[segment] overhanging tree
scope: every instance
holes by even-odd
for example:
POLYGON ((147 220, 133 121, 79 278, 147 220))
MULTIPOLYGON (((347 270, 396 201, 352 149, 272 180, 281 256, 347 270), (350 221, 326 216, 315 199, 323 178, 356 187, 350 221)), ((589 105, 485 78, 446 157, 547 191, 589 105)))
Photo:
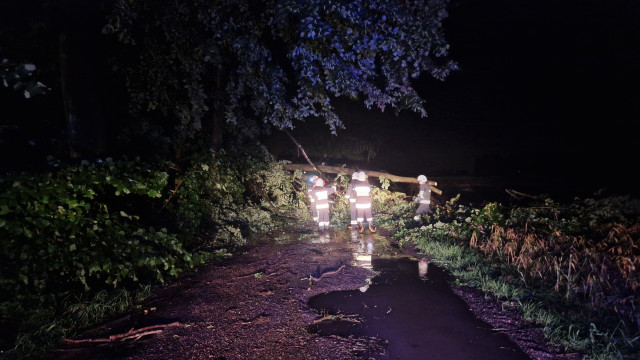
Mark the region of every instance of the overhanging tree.
MULTIPOLYGON (((0 87, 5 87, 23 94, 25 99, 15 98, 15 94, 0 90, 0 97, 9 98, 2 106, 3 116, 7 121, 6 128, 13 128, 12 133, 1 133, 0 143, 7 139, 21 138, 23 144, 27 138, 41 158, 54 152, 58 156, 66 155, 71 158, 81 158, 108 155, 112 142, 109 137, 111 130, 118 129, 116 111, 119 100, 115 95, 121 94, 120 82, 113 77, 106 62, 107 54, 113 53, 109 39, 101 34, 105 19, 104 6, 111 10, 112 0, 85 1, 81 0, 5 0, 0 7, 0 87)), ((6 147, 13 153, 25 153, 24 149, 6 147)), ((41 162, 30 158, 22 162, 41 162)))
POLYGON ((458 65, 447 58, 449 46, 445 40, 442 23, 447 15, 448 0, 382 0, 378 1, 296 0, 190 0, 166 2, 147 0, 117 0, 106 30, 128 47, 121 59, 131 97, 131 108, 136 114, 148 116, 150 126, 162 126, 170 136, 178 156, 188 149, 185 144, 206 139, 206 146, 223 146, 222 133, 233 134, 225 138, 227 143, 239 137, 254 137, 263 131, 293 129, 300 120, 324 121, 332 134, 345 126, 334 110, 333 101, 341 96, 362 101, 367 108, 410 110, 426 116, 424 102, 412 87, 412 81, 425 72, 442 81, 458 65))

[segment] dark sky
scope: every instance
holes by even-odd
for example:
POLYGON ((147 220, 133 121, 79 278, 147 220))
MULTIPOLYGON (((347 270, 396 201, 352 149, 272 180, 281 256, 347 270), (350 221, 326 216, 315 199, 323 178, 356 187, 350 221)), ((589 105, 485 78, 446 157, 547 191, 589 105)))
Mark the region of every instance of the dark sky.
POLYGON ((482 175, 501 171, 546 177, 571 178, 565 181, 584 181, 625 190, 635 182, 632 176, 637 166, 638 131, 634 129, 640 117, 640 8, 636 1, 553 0, 520 1, 506 0, 452 0, 448 18, 445 24, 445 34, 451 46, 451 57, 459 62, 462 70, 453 74, 444 82, 427 79, 416 85, 427 102, 428 119, 420 119, 409 113, 398 117, 371 111, 362 116, 385 130, 376 140, 384 149, 369 166, 401 175, 413 176, 419 173, 435 176, 458 174, 482 175))

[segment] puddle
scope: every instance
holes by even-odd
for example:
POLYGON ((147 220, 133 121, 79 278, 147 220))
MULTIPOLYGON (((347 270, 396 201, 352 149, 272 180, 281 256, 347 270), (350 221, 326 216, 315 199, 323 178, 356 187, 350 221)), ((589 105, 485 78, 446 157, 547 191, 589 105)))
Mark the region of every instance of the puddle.
MULTIPOLYGON (((385 236, 366 232, 362 234, 345 229, 333 229, 325 233, 320 233, 310 230, 303 233, 274 234, 280 244, 295 241, 311 243, 338 242, 349 245, 353 252, 353 261, 355 265, 371 269, 378 275, 369 280, 369 285, 358 290, 338 292, 320 295, 310 299, 309 306, 327 320, 317 322, 308 329, 322 336, 338 335, 347 338, 365 339, 385 349, 364 353, 368 347, 362 346, 352 349, 367 359, 419 359, 530 360, 525 354, 503 334, 492 331, 489 325, 475 318, 463 301, 453 293, 448 285, 448 272, 432 264, 426 266, 417 259, 398 256, 385 236)), ((52 354, 52 359, 114 359, 123 358, 141 346, 140 342, 126 344, 118 342, 65 350, 52 354)), ((151 325, 128 318, 122 318, 122 322, 108 323, 103 326, 111 333, 123 332, 129 328, 151 325)), ((157 318, 162 324, 179 320, 172 318, 157 318)))
POLYGON ((316 296, 309 300, 309 306, 324 319, 311 326, 309 330, 322 336, 360 337, 377 339, 387 344, 385 353, 365 355, 375 359, 472 359, 476 360, 491 359, 531 359, 503 334, 492 330, 490 325, 476 318, 463 300, 453 293, 448 284, 448 274, 444 269, 417 259, 393 256, 387 239, 376 234, 349 234, 349 240, 354 249, 354 261, 357 265, 373 269, 378 275, 371 279, 369 286, 359 290, 335 292, 316 296))

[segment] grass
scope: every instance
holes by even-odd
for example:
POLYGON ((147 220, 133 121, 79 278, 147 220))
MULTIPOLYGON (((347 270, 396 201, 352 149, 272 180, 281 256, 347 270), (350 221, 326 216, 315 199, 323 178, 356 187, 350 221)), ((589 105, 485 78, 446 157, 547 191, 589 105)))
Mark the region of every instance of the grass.
MULTIPOLYGON (((453 275, 456 283, 472 286, 495 296, 521 312, 524 318, 542 326, 551 342, 569 352, 580 352, 585 360, 625 360, 638 359, 640 352, 640 335, 627 312, 621 312, 618 322, 614 321, 617 311, 606 302, 613 298, 604 291, 625 292, 625 288, 612 289, 605 287, 615 282, 609 277, 596 284, 592 279, 603 279, 600 274, 589 275, 589 271, 599 271, 593 260, 602 260, 607 248, 601 245, 613 246, 615 253, 624 255, 607 259, 611 270, 615 264, 624 283, 633 289, 638 280, 634 271, 629 270, 633 260, 633 248, 637 238, 637 203, 626 202, 625 198, 615 199, 577 201, 568 207, 572 210, 559 216, 556 204, 547 199, 546 206, 555 210, 548 214, 538 207, 526 207, 500 213, 501 209, 494 205, 479 209, 468 208, 447 204, 436 211, 435 215, 416 227, 402 220, 388 221, 382 225, 395 234, 399 244, 412 243, 422 252, 430 255, 433 261, 447 268, 453 275), (579 293, 578 290, 592 286, 590 293, 579 293), (634 205, 628 207, 636 210, 625 212, 625 204, 634 205), (591 296, 592 291, 600 289, 596 296, 591 296), (606 240, 598 240, 604 234, 606 240), (608 232, 601 229, 615 229, 608 232), (589 295, 589 301, 582 300, 589 295)), ((628 295, 630 299, 639 300, 636 290, 635 297, 628 295)))
POLYGON ((110 291, 104 290, 91 294, 70 292, 54 295, 52 300, 45 303, 41 298, 21 298, 19 302, 3 303, 3 309, 9 309, 13 312, 21 315, 24 320, 20 326, 13 348, 0 353, 6 360, 21 359, 35 359, 43 356, 43 349, 50 349, 62 339, 72 337, 83 329, 96 325, 103 319, 133 309, 151 293, 151 285, 144 285, 135 290, 115 289, 110 291))

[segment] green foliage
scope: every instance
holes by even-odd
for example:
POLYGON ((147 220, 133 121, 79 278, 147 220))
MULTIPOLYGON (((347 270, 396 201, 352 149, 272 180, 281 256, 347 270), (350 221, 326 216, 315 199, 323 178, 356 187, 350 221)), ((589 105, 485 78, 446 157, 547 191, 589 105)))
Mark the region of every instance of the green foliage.
POLYGON ((180 231, 188 235, 194 235, 201 229, 223 224, 233 216, 228 213, 237 213, 241 211, 237 206, 241 206, 238 202, 245 190, 239 179, 239 174, 229 166, 225 166, 227 161, 223 155, 219 157, 215 154, 209 153, 190 159, 187 170, 177 174, 171 196, 167 201, 167 207, 169 211, 176 214, 176 223, 180 231))
POLYGON ((415 211, 414 205, 410 202, 403 199, 406 195, 404 193, 394 192, 384 189, 385 182, 383 180, 382 184, 383 188, 372 187, 371 195, 373 207, 376 210, 374 215, 377 222, 387 222, 395 219, 406 218, 415 211))
POLYGON ((379 179, 381 186, 382 189, 384 190, 388 190, 390 186, 391 183, 389 179, 384 176, 380 176, 379 179))
POLYGON ((60 166, 58 170, 39 174, 10 174, 0 181, 0 228, 2 281, 0 286, 10 294, 16 292, 46 292, 54 288, 99 288, 106 283, 113 287, 151 277, 161 281, 193 266, 201 256, 193 250, 230 249, 245 243, 246 235, 270 231, 277 225, 271 215, 275 213, 296 215, 302 212, 303 204, 282 164, 268 163, 265 157, 208 153, 192 159, 187 172, 175 172, 174 188, 168 187, 169 174, 161 168, 169 170, 170 164, 149 168, 138 162, 115 162, 109 159, 99 163, 84 163, 78 166, 60 166), (242 162, 232 156, 244 157, 242 162), (160 222, 167 227, 153 225, 160 222))
POLYGON ((275 163, 264 153, 260 151, 236 153, 232 154, 221 151, 216 153, 210 152, 191 157, 186 164, 188 170, 175 180, 175 185, 171 196, 167 201, 166 208, 172 213, 176 214, 176 224, 181 234, 192 242, 196 248, 208 251, 221 248, 230 249, 246 244, 247 235, 267 232, 278 226, 277 217, 300 217, 304 210, 303 196, 293 187, 293 181, 301 179, 299 174, 292 177, 283 167, 283 163, 275 163))
POLYGON ((637 308, 640 280, 637 269, 640 264, 638 237, 640 233, 640 202, 626 197, 600 197, 596 193, 594 198, 585 199, 575 198, 570 204, 562 205, 548 198, 534 198, 529 204, 505 206, 492 202, 478 209, 456 204, 455 199, 437 207, 431 221, 418 227, 402 226, 390 226, 401 244, 411 241, 436 261, 447 265, 458 280, 480 288, 517 304, 531 319, 544 325, 552 339, 561 345, 585 353, 589 359, 607 358, 630 359, 638 351, 640 335, 637 308))
POLYGON ((297 171, 292 174, 288 171, 284 169, 285 161, 275 162, 270 162, 269 166, 258 169, 250 180, 248 187, 256 198, 260 199, 259 204, 262 209, 267 209, 277 215, 282 219, 290 220, 293 219, 301 219, 308 215, 308 210, 306 206, 306 195, 299 184, 302 182, 302 171, 297 171))
MULTIPOLYGON (((246 135, 255 136, 262 124, 280 129, 293 129, 296 122, 312 119, 323 119, 333 134, 344 126, 334 110, 333 100, 342 96, 363 101, 368 108, 410 110, 426 116, 422 101, 410 82, 425 72, 442 81, 458 65, 446 59, 449 47, 444 38, 442 23, 447 16, 448 0, 429 0, 404 3, 393 0, 344 2, 332 0, 314 1, 217 1, 191 0, 176 2, 161 2, 146 0, 122 0, 114 3, 113 11, 103 31, 120 41, 125 50, 116 55, 127 82, 133 111, 138 114, 152 114, 170 122, 173 127, 165 129, 167 136, 182 142, 207 132, 206 114, 212 112, 225 118, 225 124, 246 135)), ((363 156, 371 156, 374 148, 363 149, 363 156)))
POLYGON ((7 352, 10 357, 34 358, 64 336, 68 336, 106 316, 130 307, 134 300, 128 294, 130 289, 143 288, 172 279, 192 267, 216 256, 225 256, 248 241, 251 235, 272 230, 299 215, 307 215, 306 194, 298 184, 303 175, 299 172, 291 174, 259 148, 247 148, 238 153, 214 152, 194 155, 179 165, 169 163, 145 164, 138 161, 103 161, 72 166, 56 163, 52 171, 35 174, 9 174, 0 181, 0 289, 0 325, 9 328, 16 333, 15 348, 7 352))
POLYGON ((85 290, 97 283, 107 283, 114 287, 126 281, 137 281, 140 276, 152 274, 162 282, 167 275, 176 275, 179 271, 178 264, 191 264, 189 256, 175 236, 163 228, 158 228, 141 223, 136 207, 144 208, 160 197, 167 183, 167 173, 147 168, 136 162, 115 162, 108 159, 104 162, 67 167, 48 173, 9 175, 1 180, 0 213, 0 233, 2 264, 2 289, 11 293, 15 291, 39 292, 57 288, 71 288, 81 285, 85 290))

